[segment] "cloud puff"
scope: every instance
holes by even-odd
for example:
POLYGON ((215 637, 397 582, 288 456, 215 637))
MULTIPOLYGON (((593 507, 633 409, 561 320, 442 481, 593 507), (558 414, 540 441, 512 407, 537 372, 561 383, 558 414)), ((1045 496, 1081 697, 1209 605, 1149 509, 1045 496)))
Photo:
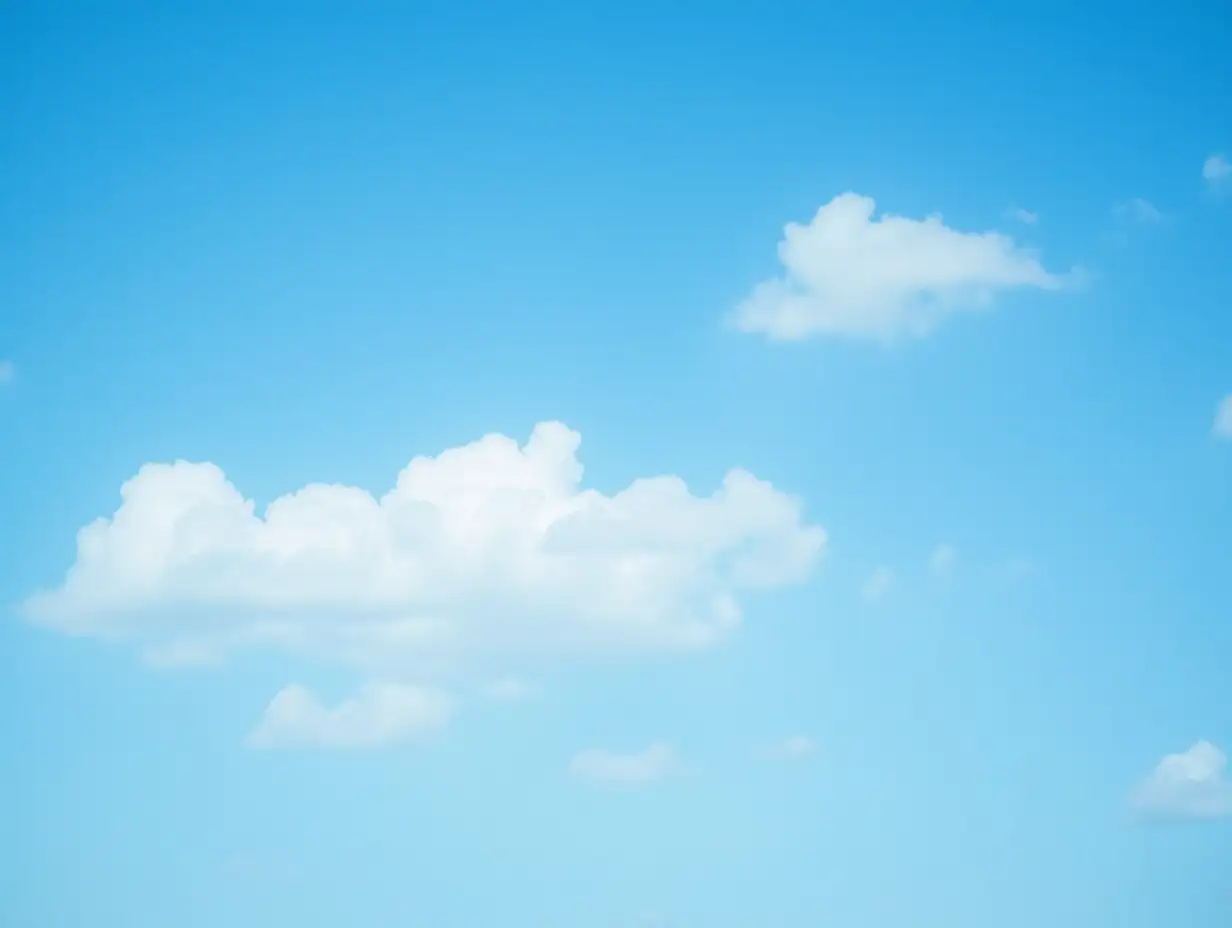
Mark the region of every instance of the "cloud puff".
POLYGON ((518 702, 533 698, 539 694, 539 687, 521 680, 510 678, 505 678, 489 684, 483 688, 483 694, 490 699, 503 702, 518 702))
POLYGON ((583 469, 576 456, 581 437, 558 422, 538 424, 524 447, 500 434, 410 462, 389 492, 378 498, 351 486, 313 484, 271 502, 260 515, 213 463, 147 464, 121 488, 122 504, 111 518, 98 519, 78 533, 76 560, 60 588, 28 598, 23 609, 30 619, 69 633, 132 640, 164 656, 187 657, 261 647, 306 653, 364 667, 409 669, 415 660, 444 661, 484 653, 509 658, 515 650, 537 656, 580 651, 689 649, 715 643, 740 621, 738 593, 803 581, 824 548, 825 531, 802 521, 800 502, 742 470, 729 471, 717 493, 698 498, 675 476, 640 479, 611 497, 580 486, 583 469))
POLYGON ((1153 204, 1142 198, 1135 198, 1123 203, 1119 204, 1113 208, 1113 213, 1116 218, 1125 222, 1134 222, 1142 224, 1154 224, 1162 221, 1163 215, 1153 204))
POLYGON ((893 573, 888 567, 882 566, 875 569, 866 580, 861 591, 863 597, 870 602, 877 602, 884 598, 889 592, 893 583, 893 573))
POLYGON ((16 375, 16 369, 14 363, 8 360, 0 359, 0 385, 6 384, 12 381, 16 375))
POLYGON ((999 564, 994 571, 1001 579, 1011 582, 1024 582, 1037 576, 1041 569, 1039 564, 1029 557, 1021 556, 1016 556, 1008 559, 999 564))
POLYGON ((936 577, 944 579, 952 574, 957 564, 957 553, 953 546, 943 542, 935 548, 930 558, 929 563, 930 572, 936 577))
POLYGON ((817 748, 815 742, 807 736, 801 735, 794 735, 768 747, 761 752, 764 757, 771 760, 794 761, 806 758, 814 754, 817 748))
POLYGON ((1202 173, 1203 179, 1212 185, 1220 184, 1232 180, 1232 165, 1224 154, 1217 153, 1210 156, 1204 161, 1202 173))
POLYGON ((1217 438, 1232 439, 1232 393, 1222 399, 1217 408, 1212 428, 1212 432, 1217 438))
POLYGON ((1227 757, 1216 747, 1208 741, 1198 741, 1187 752, 1165 756, 1146 780, 1136 789, 1131 798, 1131 807, 1143 817, 1197 820, 1210 820, 1232 816, 1232 783, 1226 775, 1227 757))
POLYGON ((585 751, 575 756, 569 765, 569 772, 575 776, 588 779, 630 785, 639 785, 662 779, 681 772, 683 767, 675 751, 670 745, 661 742, 653 744, 643 751, 629 754, 621 754, 599 749, 585 751))
POLYGON ((1038 213, 1027 210, 1023 208, 1015 208, 1010 211, 1011 218, 1028 225, 1035 225, 1038 221, 1039 217, 1038 213))
POLYGON ((821 207, 808 225, 789 223, 777 250, 784 274, 759 283, 731 317, 735 327, 744 332, 764 334, 773 340, 797 340, 816 335, 883 340, 927 334, 954 312, 985 307, 999 291, 1025 287, 1056 291, 1066 280, 1045 270, 1034 252, 1016 246, 1011 238, 998 232, 965 233, 946 226, 938 214, 918 220, 888 214, 874 220, 875 200, 853 193, 843 193, 821 207))
POLYGON ((262 749, 283 748, 326 748, 347 749, 370 748, 413 739, 443 727, 451 716, 451 704, 447 697, 431 689, 390 683, 369 683, 357 695, 332 708, 322 706, 310 691, 299 685, 288 686, 278 693, 269 704, 259 725, 248 738, 250 747, 262 749))

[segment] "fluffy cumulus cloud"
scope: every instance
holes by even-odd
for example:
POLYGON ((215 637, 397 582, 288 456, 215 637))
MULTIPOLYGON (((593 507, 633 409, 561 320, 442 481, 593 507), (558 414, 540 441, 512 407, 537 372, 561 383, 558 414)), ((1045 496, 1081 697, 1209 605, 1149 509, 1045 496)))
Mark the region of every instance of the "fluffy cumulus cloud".
POLYGON ((763 334, 774 340, 798 340, 818 335, 883 340, 927 334, 952 313, 987 307, 999 292, 1019 288, 1055 290, 1065 286, 1066 277, 1047 272, 1034 252, 1017 246, 1011 237, 994 231, 962 232, 946 226, 938 214, 918 220, 892 214, 874 218, 875 200, 853 193, 843 193, 819 209, 809 224, 788 223, 778 249, 782 275, 759 283, 735 311, 732 322, 741 331, 763 334))
POLYGON ((1131 796, 1131 806, 1143 817, 1196 820, 1209 820, 1232 816, 1232 784, 1227 775, 1227 758, 1216 746, 1206 741, 1200 741, 1184 752, 1165 756, 1131 796))
POLYGON ((1232 439, 1232 393, 1222 399, 1217 408, 1212 428, 1213 433, 1217 438, 1226 439, 1232 439))
POLYGON ((682 772, 683 766, 675 750, 668 744, 660 742, 651 745, 643 751, 625 754, 599 749, 585 751, 576 755, 570 763, 569 770, 572 775, 582 778, 623 785, 641 785, 665 778, 682 772))
POLYGON ((498 434, 410 463, 380 498, 352 486, 312 484, 275 500, 260 513, 213 463, 147 464, 122 487, 120 508, 79 531, 76 560, 59 588, 32 596, 23 606, 30 619, 65 632, 134 641, 152 663, 168 665, 217 662, 236 649, 272 647, 369 668, 375 676, 484 656, 508 659, 590 651, 688 649, 711 645, 739 623, 741 594, 804 580, 822 551, 826 533, 803 520, 800 502, 744 471, 732 470, 714 494, 696 497, 677 476, 642 478, 611 496, 581 486, 580 436, 558 422, 538 424, 525 446, 498 434))
POLYGON ((387 683, 371 683, 362 688, 358 694, 331 708, 321 705, 311 692, 299 685, 288 686, 278 693, 269 704, 259 725, 249 736, 249 745, 255 748, 369 748, 418 738, 446 725, 451 713, 451 703, 445 695, 427 688, 387 683))

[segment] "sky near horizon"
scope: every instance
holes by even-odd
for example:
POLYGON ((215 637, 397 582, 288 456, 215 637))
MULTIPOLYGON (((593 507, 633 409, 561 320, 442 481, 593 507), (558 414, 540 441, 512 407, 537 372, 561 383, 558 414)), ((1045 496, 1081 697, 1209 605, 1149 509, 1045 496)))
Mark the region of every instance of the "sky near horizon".
POLYGON ((1232 250, 1232 15, 1224 3, 911 5, 571 4, 212 4, 208 10, 117 4, 8 4, 0 14, 0 672, 0 926, 236 928, 351 926, 997 928, 1227 928, 1232 912, 1232 250))

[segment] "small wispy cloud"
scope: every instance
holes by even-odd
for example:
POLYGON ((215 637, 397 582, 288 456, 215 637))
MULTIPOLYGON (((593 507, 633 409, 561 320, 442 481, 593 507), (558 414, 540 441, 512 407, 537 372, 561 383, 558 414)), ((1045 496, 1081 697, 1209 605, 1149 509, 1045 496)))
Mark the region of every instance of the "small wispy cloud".
POLYGON ((1014 207, 1009 210, 1009 217, 1019 222, 1029 225, 1034 225, 1038 223, 1039 215, 1037 212, 1030 211, 1020 207, 1014 207))
POLYGON ((1022 556, 1008 558, 997 567, 997 574, 1003 579, 1010 582, 1019 582, 1027 580, 1039 573, 1039 566, 1032 558, 1022 556))
POLYGON ((0 385, 4 385, 14 380, 16 373, 16 368, 13 362, 9 360, 0 359, 0 385))
POLYGON ((492 700, 504 702, 515 702, 524 701, 539 695, 541 689, 534 684, 516 678, 506 678, 492 682, 482 689, 483 695, 492 700))
POLYGON ((1131 808, 1141 816, 1153 819, 1212 820, 1232 816, 1232 783, 1226 775, 1227 757, 1209 741, 1199 741, 1185 752, 1165 756, 1133 793, 1130 800, 1131 808))
POLYGON ((414 739, 443 727, 452 715, 451 703, 445 695, 430 689, 393 683, 368 683, 354 696, 333 707, 323 706, 309 690, 299 685, 288 686, 278 693, 269 704, 260 723, 248 738, 249 746, 260 749, 292 748, 345 749, 370 748, 414 739))
POLYGON ((1232 393, 1222 399, 1217 408, 1212 428, 1214 436, 1221 439, 1232 439, 1232 393))
POLYGON ((1232 181, 1232 165, 1224 153, 1216 153, 1208 157, 1204 162, 1202 172, 1203 179, 1211 186, 1221 185, 1232 181))
POLYGON ((210 643, 186 640, 173 642, 163 645, 155 645, 143 649, 140 655, 143 663, 150 667, 158 669, 178 669, 183 668, 216 666, 224 662, 225 656, 217 647, 210 643))
POLYGON ((574 757, 569 766, 569 772, 576 777, 615 784, 632 785, 644 785, 681 772, 683 768, 676 752, 671 745, 658 741, 643 751, 631 753, 618 753, 602 749, 594 749, 581 752, 574 757))
POLYGON ((871 573, 862 586, 861 593, 864 599, 869 602, 877 602, 881 600, 890 592, 894 579, 892 570, 885 566, 880 566, 871 573))
POLYGON ((1134 198, 1128 201, 1116 205, 1113 210, 1114 215, 1119 221, 1146 225, 1155 224, 1162 221, 1163 215, 1160 210, 1148 201, 1142 198, 1134 198))
POLYGON ((954 547, 947 543, 941 543, 934 550, 929 560, 929 568, 932 575, 939 579, 945 579, 951 576, 956 568, 958 555, 954 547))
POLYGON ((795 735, 762 748, 759 752, 760 756, 767 760, 786 761, 795 761, 802 760, 815 754, 817 750, 816 743, 809 737, 802 735, 795 735))

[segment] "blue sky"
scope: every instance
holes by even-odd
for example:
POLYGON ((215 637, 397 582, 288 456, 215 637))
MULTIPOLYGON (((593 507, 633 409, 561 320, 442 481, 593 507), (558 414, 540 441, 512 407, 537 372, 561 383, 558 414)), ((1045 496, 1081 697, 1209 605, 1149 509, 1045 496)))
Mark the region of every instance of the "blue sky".
POLYGON ((205 13, 134 4, 16 4, 0 16, 0 331, 0 741, 0 924, 18 926, 421 925, 952 928, 1226 926, 1232 913, 1232 784, 1222 766, 1232 739, 1232 238, 1232 17, 1217 4, 956 4, 924 14, 903 4, 768 7, 736 4, 413 4, 400 11, 304 4, 215 4, 205 13))

